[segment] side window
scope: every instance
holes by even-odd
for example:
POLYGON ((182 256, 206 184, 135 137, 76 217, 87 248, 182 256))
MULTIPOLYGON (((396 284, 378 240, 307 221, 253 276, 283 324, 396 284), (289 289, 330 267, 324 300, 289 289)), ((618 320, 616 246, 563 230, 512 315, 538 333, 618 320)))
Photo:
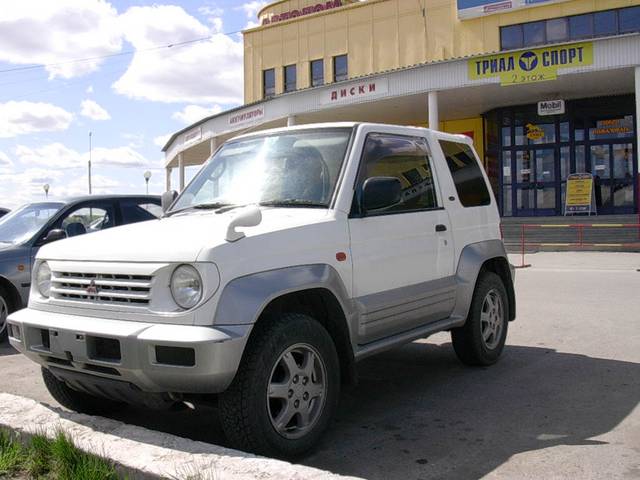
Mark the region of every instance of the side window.
POLYGON ((102 205, 98 207, 82 207, 72 211, 62 219, 61 228, 66 232, 68 237, 72 237, 101 230, 114 226, 114 217, 112 208, 102 205))
POLYGON ((440 140, 440 144, 446 158, 447 164, 452 176, 460 201, 464 207, 471 207, 489 205, 491 200, 480 166, 471 148, 467 144, 448 141, 440 140))
POLYGON ((400 203, 377 213, 400 213, 430 209, 438 207, 434 184, 429 151, 425 140, 421 138, 383 134, 370 134, 367 138, 364 149, 358 183, 358 191, 361 191, 364 182, 370 177, 395 177, 400 180, 402 187, 402 199, 400 203))
POLYGON ((160 206, 143 200, 137 200, 132 199, 128 200, 124 200, 120 201, 123 224, 127 224, 156 219, 160 217, 162 213, 162 210, 160 206))

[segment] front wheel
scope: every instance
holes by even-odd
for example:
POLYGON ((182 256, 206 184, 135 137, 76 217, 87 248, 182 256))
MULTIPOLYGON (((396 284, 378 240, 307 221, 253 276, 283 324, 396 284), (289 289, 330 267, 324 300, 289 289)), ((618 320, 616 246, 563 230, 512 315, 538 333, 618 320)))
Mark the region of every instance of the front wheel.
POLYGON ((314 446, 326 428, 337 406, 340 382, 338 357, 333 341, 324 327, 307 315, 297 314, 283 314, 279 317, 265 319, 253 334, 233 383, 220 397, 221 422, 226 435, 235 447, 264 455, 289 457, 302 454, 314 446))
POLYGON ((451 334, 454 349, 459 359, 467 365, 480 366, 486 366, 495 363, 499 358, 503 350, 508 330, 509 306, 506 290, 501 278, 493 272, 485 272, 479 277, 473 297, 468 318, 464 326, 452 330, 451 334))
POLYGON ((7 316, 11 313, 10 306, 10 300, 4 288, 0 287, 0 342, 4 341, 7 337, 7 316))

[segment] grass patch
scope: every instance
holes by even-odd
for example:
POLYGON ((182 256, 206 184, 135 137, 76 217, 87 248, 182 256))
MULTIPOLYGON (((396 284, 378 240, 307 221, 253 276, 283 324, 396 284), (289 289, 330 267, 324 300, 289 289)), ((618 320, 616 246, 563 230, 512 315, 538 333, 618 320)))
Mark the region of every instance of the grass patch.
POLYGON ((35 435, 23 444, 17 438, 6 431, 0 430, 0 479, 18 479, 29 478, 41 480, 118 480, 122 478, 117 474, 113 464, 107 460, 96 456, 84 453, 75 447, 69 437, 62 432, 58 433, 54 439, 50 440, 41 435, 35 435))

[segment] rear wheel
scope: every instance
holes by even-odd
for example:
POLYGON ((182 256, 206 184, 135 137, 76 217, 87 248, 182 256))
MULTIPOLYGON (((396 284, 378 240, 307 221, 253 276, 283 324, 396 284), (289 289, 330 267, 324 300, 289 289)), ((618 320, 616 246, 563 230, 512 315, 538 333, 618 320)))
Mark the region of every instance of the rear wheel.
POLYGON ((52 374, 49 369, 42 367, 42 376, 47 389, 54 399, 64 407, 77 412, 93 415, 97 415, 109 413, 122 409, 125 404, 104 398, 97 397, 81 392, 72 389, 52 374))
POLYGON ((487 366, 496 362, 503 351, 508 328, 509 308, 507 293, 501 278, 493 272, 485 272, 479 277, 473 297, 468 318, 464 326, 452 330, 452 342, 458 358, 467 365, 487 366))
POLYGON ((293 456, 301 454, 313 447, 327 427, 337 405, 340 381, 338 357, 332 339, 324 327, 307 315, 297 314, 282 314, 279 318, 265 319, 253 334, 233 383, 220 397, 221 423, 228 438, 238 448, 269 456, 293 456))

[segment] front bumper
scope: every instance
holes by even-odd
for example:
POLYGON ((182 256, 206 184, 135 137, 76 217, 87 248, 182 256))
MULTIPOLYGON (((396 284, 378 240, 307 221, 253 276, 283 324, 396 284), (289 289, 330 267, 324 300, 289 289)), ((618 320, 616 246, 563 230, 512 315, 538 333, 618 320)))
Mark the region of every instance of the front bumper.
POLYGON ((143 392, 191 394, 219 393, 225 390, 232 381, 239 364, 252 326, 243 325, 219 328, 196 326, 158 324, 105 319, 49 312, 28 308, 14 313, 8 317, 9 342, 19 351, 34 361, 48 368, 69 373, 78 373, 131 384, 143 392))

